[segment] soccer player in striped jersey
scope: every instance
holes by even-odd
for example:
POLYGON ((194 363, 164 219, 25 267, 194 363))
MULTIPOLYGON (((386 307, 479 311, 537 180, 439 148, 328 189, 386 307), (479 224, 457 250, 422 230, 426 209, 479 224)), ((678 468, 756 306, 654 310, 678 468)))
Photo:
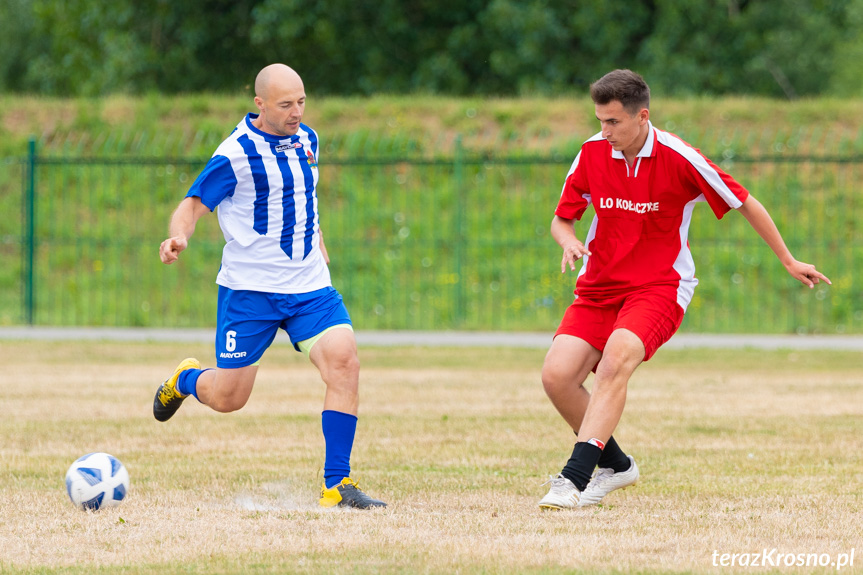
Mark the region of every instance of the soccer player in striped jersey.
POLYGON ((329 260, 319 225, 317 192, 319 147, 317 134, 301 122, 306 100, 303 82, 295 71, 281 63, 264 67, 256 77, 254 102, 260 113, 247 115, 217 149, 172 216, 168 238, 159 246, 162 263, 173 264, 187 246, 200 217, 218 208, 218 219, 226 241, 217 278, 218 296, 215 369, 204 369, 195 358, 184 359, 157 391, 153 407, 155 419, 167 422, 189 395, 218 412, 231 412, 243 407, 251 395, 260 359, 281 327, 287 332, 295 348, 307 355, 320 372, 326 387, 322 417, 325 442, 324 481, 319 502, 324 507, 342 506, 365 509, 387 505, 364 494, 350 477, 350 458, 357 424, 359 364, 351 321, 340 294, 332 287, 328 266, 329 260))
POLYGON ((767 211, 746 189, 695 149, 672 134, 656 129, 649 120, 649 88, 640 75, 628 70, 614 70, 591 85, 591 95, 602 131, 584 143, 567 176, 551 226, 552 236, 562 249, 561 272, 576 269, 576 260, 585 259, 577 277, 574 303, 567 309, 544 362, 541 381, 555 408, 578 436, 571 455, 560 474, 551 478, 549 492, 539 502, 541 509, 561 509, 598 504, 610 491, 634 484, 640 473, 633 457, 625 454, 612 435, 623 412, 628 382, 634 371, 677 331, 697 283, 687 237, 693 209, 698 202, 706 202, 718 219, 733 208, 739 211, 777 256, 791 276, 811 288, 820 281, 831 282, 812 265, 795 260, 767 211), (584 241, 579 240, 573 226, 591 204, 596 211, 584 241), (582 385, 591 371, 595 372, 591 394, 582 385))

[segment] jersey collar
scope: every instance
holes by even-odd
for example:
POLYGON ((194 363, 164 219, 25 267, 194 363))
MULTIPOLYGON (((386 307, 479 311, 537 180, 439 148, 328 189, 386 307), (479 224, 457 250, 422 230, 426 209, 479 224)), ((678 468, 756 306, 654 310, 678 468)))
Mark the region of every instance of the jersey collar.
MULTIPOLYGON (((656 137, 655 131, 650 121, 648 121, 648 126, 649 132, 645 142, 642 148, 639 152, 636 157, 650 157, 654 155, 654 144, 656 137)), ((617 151, 612 148, 612 158, 617 159, 625 159, 622 151, 617 151)))

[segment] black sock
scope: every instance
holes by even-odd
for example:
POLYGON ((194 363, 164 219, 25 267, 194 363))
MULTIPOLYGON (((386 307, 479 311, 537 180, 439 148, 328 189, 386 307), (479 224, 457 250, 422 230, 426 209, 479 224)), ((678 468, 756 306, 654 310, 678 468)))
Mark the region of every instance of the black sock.
POLYGON ((619 446, 612 435, 603 449, 597 465, 601 468, 610 468, 617 473, 628 471, 631 467, 631 463, 629 459, 619 446))
MULTIPOLYGON (((602 453, 597 464, 599 468, 610 468, 616 473, 624 472, 629 470, 631 466, 631 462, 624 452, 620 448, 615 439, 611 436, 603 448, 602 453)), ((576 438, 579 433, 575 432, 576 438)))
POLYGON ((601 455, 603 451, 598 446, 585 442, 580 442, 575 444, 571 457, 561 472, 561 474, 572 482, 579 491, 584 491, 589 483, 601 455))

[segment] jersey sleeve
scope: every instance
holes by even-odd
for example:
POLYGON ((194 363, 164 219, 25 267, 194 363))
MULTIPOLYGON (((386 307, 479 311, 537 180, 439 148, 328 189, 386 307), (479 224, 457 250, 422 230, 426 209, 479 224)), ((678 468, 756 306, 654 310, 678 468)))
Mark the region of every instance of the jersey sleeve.
POLYGON ((209 161, 190 188, 185 197, 199 197, 204 205, 212 211, 226 198, 233 195, 237 185, 237 179, 229 159, 222 155, 215 155, 209 161))
POLYGON ((749 191, 710 160, 695 150, 702 161, 690 162, 689 179, 691 184, 699 189, 717 218, 721 219, 729 210, 739 208, 749 196, 749 191))
POLYGON ((590 190, 584 167, 580 160, 584 151, 583 148, 576 157, 565 181, 557 207, 555 211, 555 215, 568 220, 580 220, 586 209, 590 203, 590 190))

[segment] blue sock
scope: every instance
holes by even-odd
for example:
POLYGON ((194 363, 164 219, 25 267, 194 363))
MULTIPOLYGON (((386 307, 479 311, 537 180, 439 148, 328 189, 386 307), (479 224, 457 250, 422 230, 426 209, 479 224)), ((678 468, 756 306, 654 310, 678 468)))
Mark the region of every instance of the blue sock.
POLYGON ((179 375, 176 387, 177 391, 183 395, 192 395, 199 401, 197 394, 197 382, 200 375, 209 369, 189 369, 184 371, 179 375))
POLYGON ((350 476, 350 458, 357 425, 357 416, 330 410, 324 410, 322 414, 322 426, 326 447, 326 451, 324 467, 324 478, 326 487, 330 488, 340 483, 343 478, 350 476))

